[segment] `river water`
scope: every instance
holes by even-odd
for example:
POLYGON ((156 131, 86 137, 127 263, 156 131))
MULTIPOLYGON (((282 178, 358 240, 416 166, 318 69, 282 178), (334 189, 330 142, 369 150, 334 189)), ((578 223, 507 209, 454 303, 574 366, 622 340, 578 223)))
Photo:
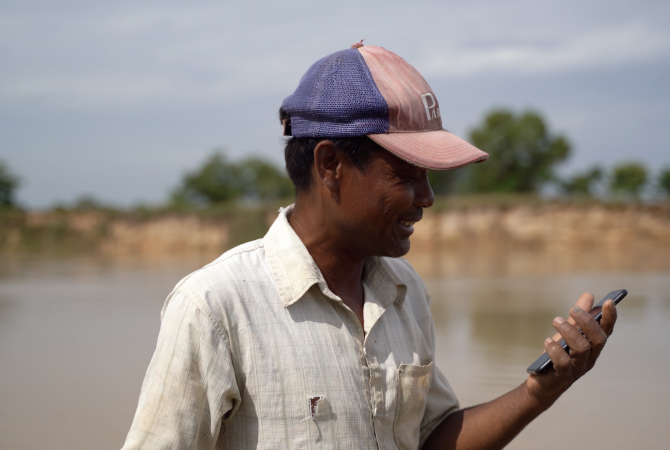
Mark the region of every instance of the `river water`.
MULTIPOLYGON (((670 439, 670 349, 666 337, 670 330, 670 259, 667 251, 554 253, 546 251, 491 251, 436 249, 425 251, 413 249, 408 257, 424 279, 431 293, 438 348, 435 361, 449 379, 464 407, 487 401, 524 382, 526 368, 541 352, 544 338, 553 334, 552 317, 567 314, 567 310, 584 290, 594 293, 598 300, 611 290, 625 288, 631 293, 619 306, 619 323, 596 367, 565 394, 556 405, 530 425, 508 448, 513 449, 597 449, 666 448, 670 439)), ((157 340, 160 307, 172 287, 185 275, 212 259, 212 255, 147 259, 0 255, 0 449, 120 449, 133 417, 143 376, 157 340)))

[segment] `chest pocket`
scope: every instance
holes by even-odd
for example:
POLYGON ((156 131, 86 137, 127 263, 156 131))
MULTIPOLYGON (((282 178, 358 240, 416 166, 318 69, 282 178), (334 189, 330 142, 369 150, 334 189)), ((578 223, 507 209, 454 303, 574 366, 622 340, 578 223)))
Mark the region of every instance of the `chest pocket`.
POLYGON ((401 450, 414 450, 418 449, 420 438, 420 426, 426 407, 427 396, 431 385, 433 362, 424 366, 401 364, 398 370, 397 408, 394 426, 394 431, 396 443, 401 450))

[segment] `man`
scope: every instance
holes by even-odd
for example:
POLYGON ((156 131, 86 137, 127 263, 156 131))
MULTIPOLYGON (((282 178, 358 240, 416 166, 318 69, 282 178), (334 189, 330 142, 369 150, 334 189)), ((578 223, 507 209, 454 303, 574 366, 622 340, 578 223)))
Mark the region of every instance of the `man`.
POLYGON ((461 410, 448 382, 434 364, 434 335, 427 290, 409 264, 398 257, 408 253, 413 226, 435 199, 427 178, 427 170, 448 170, 485 160, 488 155, 442 129, 438 100, 418 71, 384 48, 357 45, 319 60, 308 70, 294 94, 285 99, 280 112, 286 135, 292 135, 285 148, 287 170, 296 188, 296 204, 282 210, 265 237, 230 250, 215 261, 181 281, 166 300, 157 348, 142 387, 139 405, 124 449, 215 449, 336 448, 341 449, 502 448, 526 425, 546 409, 576 380, 592 367, 614 326, 616 313, 612 302, 605 304, 601 326, 590 317, 593 297, 585 293, 570 312, 571 320, 556 319, 553 324, 572 349, 569 355, 551 338, 544 345, 555 366, 548 374, 531 377, 515 390, 489 403, 461 410))

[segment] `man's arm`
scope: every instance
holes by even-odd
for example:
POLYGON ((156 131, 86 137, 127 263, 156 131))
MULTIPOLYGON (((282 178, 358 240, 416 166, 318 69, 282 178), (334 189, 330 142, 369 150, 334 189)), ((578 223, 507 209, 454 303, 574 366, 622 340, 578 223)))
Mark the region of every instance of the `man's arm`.
POLYGON ((185 449, 213 450, 218 440, 223 416, 233 411, 241 402, 233 368, 231 353, 227 338, 221 334, 206 312, 198 307, 182 291, 176 290, 169 295, 163 315, 157 346, 144 380, 136 413, 125 443, 122 450, 150 450, 185 449))
POLYGON ((555 341, 556 337, 545 341, 545 348, 555 366, 544 374, 530 376, 523 384, 506 394, 490 402, 452 413, 433 431, 422 448, 423 450, 442 449, 496 449, 503 448, 529 423, 547 409, 578 379, 593 367, 614 327, 617 316, 613 301, 609 300, 604 306, 601 323, 596 322, 589 313, 593 305, 593 295, 583 294, 570 312, 571 320, 566 321, 561 318, 554 319, 554 327, 565 340, 571 349, 569 354, 555 341))

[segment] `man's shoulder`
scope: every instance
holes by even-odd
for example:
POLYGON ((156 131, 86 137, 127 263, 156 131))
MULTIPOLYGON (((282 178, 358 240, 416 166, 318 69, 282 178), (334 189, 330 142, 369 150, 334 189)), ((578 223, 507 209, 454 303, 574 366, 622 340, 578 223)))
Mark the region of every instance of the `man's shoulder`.
POLYGON ((208 292, 217 291, 235 290, 249 283, 258 282, 270 276, 266 268, 263 238, 237 246, 227 251, 212 262, 186 276, 174 288, 187 294, 199 296, 208 292))
POLYGON ((241 323, 245 324, 249 322, 249 311, 259 311, 279 300, 275 283, 266 261, 264 243, 262 239, 243 244, 228 251, 212 262, 190 274, 180 281, 168 297, 163 309, 164 312, 176 295, 190 304, 197 310, 209 316, 212 322, 222 329, 228 330, 238 328, 241 323))

